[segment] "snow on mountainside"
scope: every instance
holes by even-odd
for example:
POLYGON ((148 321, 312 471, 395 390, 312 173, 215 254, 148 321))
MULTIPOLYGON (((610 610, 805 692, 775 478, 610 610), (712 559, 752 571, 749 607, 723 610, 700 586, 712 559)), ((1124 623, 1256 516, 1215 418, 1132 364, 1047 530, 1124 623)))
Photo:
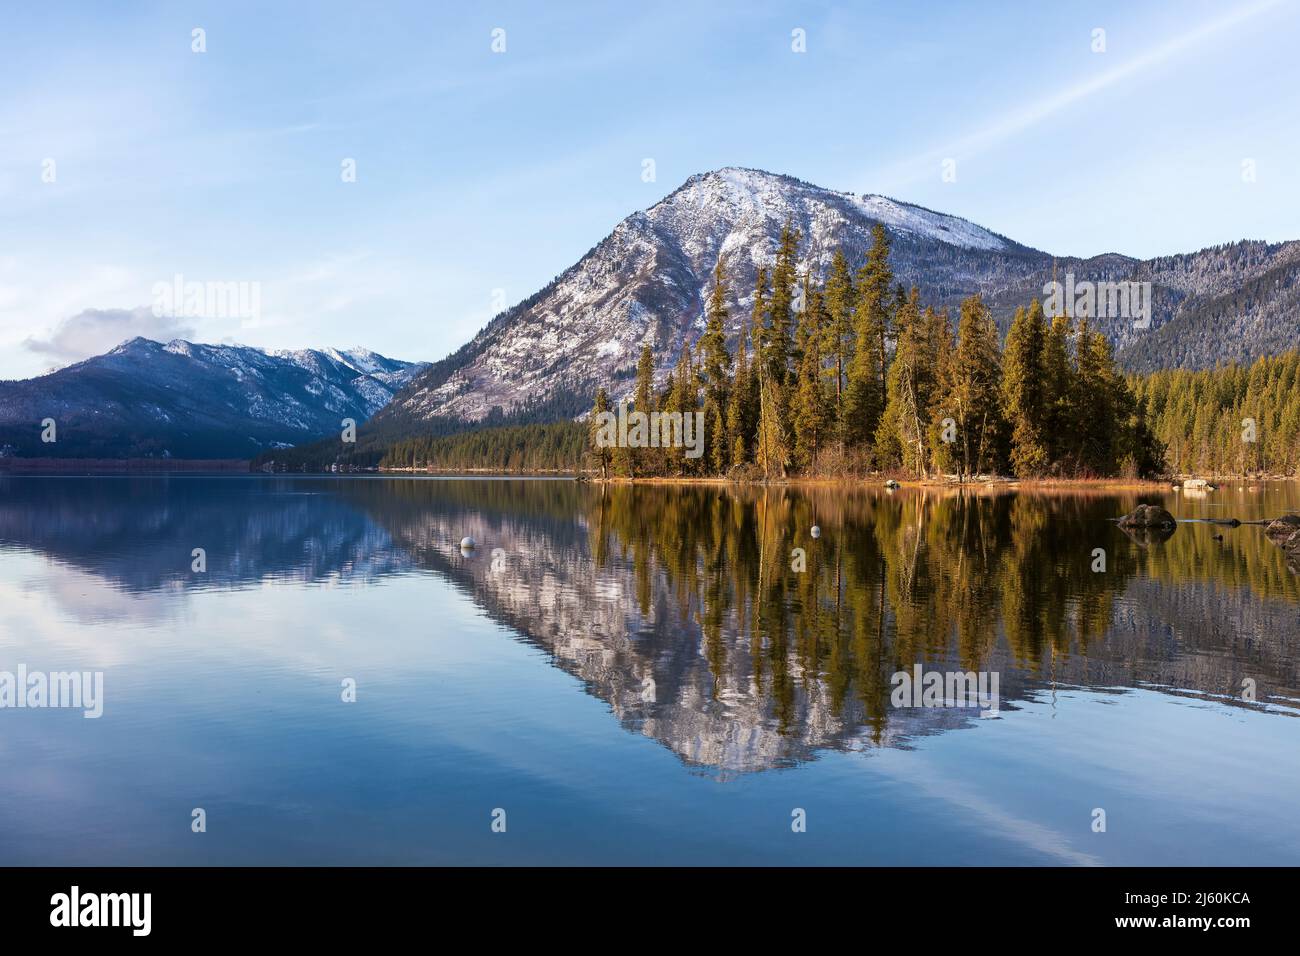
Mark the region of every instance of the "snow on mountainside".
POLYGON ((520 418, 558 418, 583 412, 599 384, 626 395, 643 341, 652 345, 661 379, 702 330, 704 305, 719 259, 728 273, 731 341, 750 312, 757 267, 771 264, 782 225, 789 221, 802 233, 800 269, 824 276, 835 250, 842 247, 854 269, 864 260, 873 224, 882 223, 891 235, 891 265, 901 285, 920 287, 923 302, 950 309, 969 294, 980 292, 1005 330, 1014 308, 1040 297, 1055 268, 1079 281, 1152 281, 1154 314, 1150 329, 1135 328, 1130 318, 1097 321, 1129 368, 1145 369, 1176 363, 1197 368, 1225 358, 1248 359, 1297 339, 1297 291, 1300 287, 1300 244, 1242 243, 1144 262, 1117 254, 1059 260, 962 219, 876 195, 856 195, 824 189, 793 178, 750 169, 726 168, 695 176, 650 209, 630 215, 586 255, 540 292, 499 316, 456 353, 429 367, 376 416, 373 427, 392 433, 437 430, 498 415, 520 418), (1204 318, 1232 327, 1234 334, 1220 337, 1204 318))
POLYGON ((565 396, 581 394, 584 404, 595 382, 618 385, 628 381, 643 339, 654 343, 660 369, 673 364, 683 345, 694 343, 702 326, 703 300, 719 257, 728 271, 732 300, 731 333, 736 334, 751 302, 757 267, 771 263, 780 229, 789 220, 802 232, 802 267, 823 271, 839 246, 856 262, 866 253, 873 223, 882 222, 891 230, 900 279, 911 282, 933 273, 963 287, 994 272, 1027 273, 1042 263, 1043 255, 966 221, 879 196, 860 196, 823 189, 792 178, 748 169, 729 168, 696 176, 647 211, 631 214, 604 240, 543 292, 495 320, 459 353, 420 376, 381 416, 383 421, 440 417, 479 420, 498 407, 507 413, 548 401, 566 413, 565 396))
POLYGON ((734 243, 772 219, 780 226, 787 216, 795 220, 805 218, 814 224, 813 245, 820 248, 819 237, 832 238, 838 226, 848 222, 854 213, 882 223, 897 233, 974 249, 999 250, 1012 246, 1009 241, 967 221, 876 195, 856 195, 823 189, 790 178, 747 169, 726 168, 714 173, 692 177, 684 186, 649 210, 647 215, 655 224, 682 235, 688 252, 694 252, 691 231, 699 224, 716 218, 719 213, 734 225, 729 235, 734 243))
POLYGON ((366 421, 427 365, 390 359, 365 349, 269 351, 237 345, 209 345, 177 340, 164 344, 136 337, 103 354, 35 379, 0 383, 0 453, 62 457, 141 457, 164 456, 193 458, 252 457, 265 448, 296 444, 339 430, 342 418, 366 421), (58 438, 52 445, 39 442, 40 421, 55 418, 58 438))

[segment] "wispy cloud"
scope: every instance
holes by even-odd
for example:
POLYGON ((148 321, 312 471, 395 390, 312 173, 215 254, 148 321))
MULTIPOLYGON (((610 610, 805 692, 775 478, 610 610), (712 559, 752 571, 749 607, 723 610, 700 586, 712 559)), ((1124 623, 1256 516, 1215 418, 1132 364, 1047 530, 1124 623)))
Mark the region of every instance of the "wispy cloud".
POLYGON ((1075 84, 996 116, 963 137, 897 163, 876 175, 876 181, 887 183, 891 189, 937 175, 938 164, 945 158, 967 159, 1010 140, 1018 134, 1107 89, 1174 58, 1198 44, 1282 5, 1286 0, 1260 0, 1203 23, 1193 29, 1178 35, 1115 67, 1075 84))

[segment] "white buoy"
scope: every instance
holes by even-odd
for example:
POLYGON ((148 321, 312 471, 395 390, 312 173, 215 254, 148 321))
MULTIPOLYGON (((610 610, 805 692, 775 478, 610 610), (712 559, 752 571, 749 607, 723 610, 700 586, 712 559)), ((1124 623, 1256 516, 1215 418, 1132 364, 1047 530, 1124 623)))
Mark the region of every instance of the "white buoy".
POLYGON ((466 536, 461 539, 460 547, 465 550, 473 550, 477 546, 475 541, 471 536, 466 536))
POLYGON ((811 536, 814 538, 819 538, 821 533, 819 526, 814 525, 811 529, 811 536))

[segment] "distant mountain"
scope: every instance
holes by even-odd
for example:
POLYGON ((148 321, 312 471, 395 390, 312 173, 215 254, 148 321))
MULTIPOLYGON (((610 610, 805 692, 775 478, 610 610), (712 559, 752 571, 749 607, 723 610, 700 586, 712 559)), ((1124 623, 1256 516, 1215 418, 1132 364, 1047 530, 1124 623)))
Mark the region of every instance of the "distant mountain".
POLYGON ((243 346, 207 345, 178 340, 165 344, 137 337, 106 353, 31 380, 0 382, 0 455, 56 457, 252 458, 265 449, 292 445, 340 431, 342 418, 365 422, 427 365, 391 359, 365 349, 268 351, 243 346), (41 422, 48 417, 56 421, 56 442, 41 442, 41 422))
POLYGON ((788 177, 750 169, 729 168, 694 176, 648 211, 635 213, 547 287, 491 321, 471 342, 418 375, 371 423, 372 436, 446 431, 489 419, 541 420, 574 415, 588 408, 596 386, 610 385, 616 394, 629 392, 642 341, 652 342, 661 377, 702 332, 704 307, 716 262, 722 260, 730 278, 731 337, 749 315, 757 266, 772 263, 780 227, 789 220, 803 233, 801 268, 824 274, 836 249, 843 247, 856 270, 869 246, 872 225, 883 222, 892 238, 891 263, 900 283, 919 286, 924 302, 952 307, 970 293, 981 292, 1005 331, 1014 308, 1039 297, 1055 273, 1081 281, 1151 281, 1154 319, 1148 329, 1135 329, 1131 319, 1100 320, 1123 365, 1134 370, 1207 367, 1228 359, 1248 360, 1300 343, 1300 243, 1248 242, 1144 261, 1113 253, 1090 258, 1052 257, 967 221, 880 196, 835 192, 788 177))

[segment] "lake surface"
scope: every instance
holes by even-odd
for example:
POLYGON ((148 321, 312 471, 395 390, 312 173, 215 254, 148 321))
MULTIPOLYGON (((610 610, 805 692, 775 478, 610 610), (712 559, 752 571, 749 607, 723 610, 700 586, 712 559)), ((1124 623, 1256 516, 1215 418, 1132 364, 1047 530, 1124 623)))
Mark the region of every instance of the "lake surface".
POLYGON ((1234 484, 1202 496, 1095 492, 1068 494, 616 487, 560 482, 404 477, 0 477, 0 670, 103 672, 103 716, 88 720, 76 708, 0 708, 0 864, 1300 864, 1300 577, 1258 528, 1185 523, 1167 540, 1133 540, 1110 521, 1140 501, 1160 501, 1180 518, 1269 517, 1300 508, 1297 484, 1234 484), (997 706, 895 706, 893 674, 920 671, 998 675, 997 706), (204 810, 207 832, 192 832, 195 808, 204 810), (205 549, 206 570, 193 571, 194 548, 205 549))

